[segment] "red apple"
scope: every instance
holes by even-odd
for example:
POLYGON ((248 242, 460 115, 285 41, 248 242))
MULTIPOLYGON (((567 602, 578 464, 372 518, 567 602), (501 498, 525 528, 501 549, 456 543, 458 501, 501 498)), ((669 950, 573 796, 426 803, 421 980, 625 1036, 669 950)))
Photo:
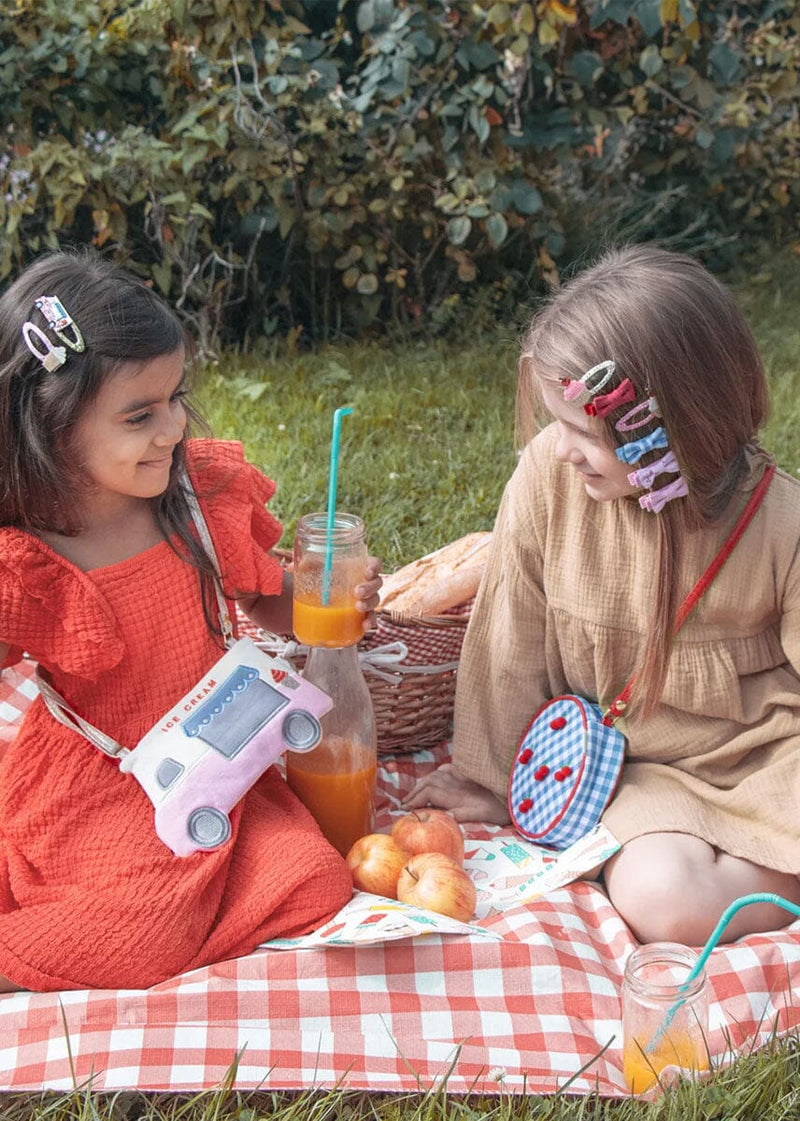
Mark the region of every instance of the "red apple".
POLYGON ((397 897, 399 901, 430 910, 467 923, 473 916, 476 900, 476 890, 473 882, 468 874, 459 863, 440 853, 423 853, 410 857, 400 874, 397 885, 397 897))
POLYGON ((391 836, 378 833, 367 835, 356 841, 347 853, 346 862, 351 872, 354 884, 357 889, 396 899, 396 891, 398 878, 408 858, 408 854, 399 848, 391 836))
POLYGON ((425 853, 442 853, 462 865, 464 857, 464 840, 460 826, 450 814, 445 811, 434 809, 424 809, 404 815, 394 823, 391 834, 398 847, 413 855, 425 853))

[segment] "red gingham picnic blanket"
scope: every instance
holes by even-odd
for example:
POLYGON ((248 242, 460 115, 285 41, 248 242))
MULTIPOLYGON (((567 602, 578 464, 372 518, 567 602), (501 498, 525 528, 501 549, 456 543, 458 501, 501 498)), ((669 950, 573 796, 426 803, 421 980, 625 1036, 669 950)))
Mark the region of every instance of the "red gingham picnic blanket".
MULTIPOLYGON (((636 943, 598 886, 580 882, 482 922, 503 935, 502 941, 434 934, 373 945, 294 950, 259 949, 247 956, 182 975, 146 991, 97 991, 0 995, 0 1090, 71 1090, 77 1085, 104 1092, 123 1089, 193 1091, 218 1087, 239 1055, 233 1084, 240 1088, 287 1089, 342 1087, 355 1090, 421 1092, 446 1080, 450 1092, 550 1093, 569 1085, 569 1092, 626 1096, 621 1067, 620 985, 625 959, 636 943)), ((713 952, 708 967, 711 989, 710 1050, 719 1063, 800 1024, 800 921, 785 931, 753 936, 713 952)), ((446 743, 436 749, 381 759, 378 827, 386 828, 416 778, 448 757, 446 743)), ((21 666, 0 679, 0 746, 31 699, 30 667, 21 666)), ((469 837, 478 840, 497 833, 471 827, 469 837)))

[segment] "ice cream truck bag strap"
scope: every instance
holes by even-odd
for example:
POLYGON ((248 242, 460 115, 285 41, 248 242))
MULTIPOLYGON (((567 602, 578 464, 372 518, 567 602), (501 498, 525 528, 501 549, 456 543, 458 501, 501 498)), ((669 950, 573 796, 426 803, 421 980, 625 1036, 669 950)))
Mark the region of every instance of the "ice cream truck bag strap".
POLYGON ((190 690, 129 750, 77 714, 54 688, 43 670, 37 670, 38 685, 45 703, 56 720, 85 737, 93 746, 119 762, 120 770, 134 775, 154 805, 156 834, 178 857, 221 847, 231 837, 230 810, 286 749, 303 752, 315 748, 321 737, 320 717, 333 706, 326 692, 297 676, 290 664, 260 650, 250 638, 236 638, 219 576, 220 568, 209 530, 187 475, 182 479, 199 536, 218 573, 215 585, 221 630, 227 651, 190 690))
MULTIPOLYGON (((511 769, 508 786, 508 805, 511 821, 517 831, 538 844, 561 850, 581 839, 596 826, 613 795, 623 767, 626 745, 625 735, 614 725, 625 713, 635 682, 635 674, 604 712, 599 704, 570 693, 548 701, 536 712, 518 744, 511 769)), ((675 631, 680 629, 727 560, 759 506, 776 470, 771 464, 756 487, 722 547, 676 612, 675 631)))

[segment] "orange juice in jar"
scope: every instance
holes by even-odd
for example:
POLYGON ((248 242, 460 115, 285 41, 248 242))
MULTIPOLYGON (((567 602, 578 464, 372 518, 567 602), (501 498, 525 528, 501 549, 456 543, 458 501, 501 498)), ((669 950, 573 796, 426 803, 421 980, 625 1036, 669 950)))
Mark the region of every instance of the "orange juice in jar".
POLYGON ((303 516, 298 523, 294 546, 293 630, 298 641, 306 645, 332 648, 354 645, 363 637, 364 615, 356 609, 355 588, 364 581, 367 555, 363 521, 354 515, 336 511, 329 540, 326 513, 314 513, 303 516))
POLYGON ((634 1094, 646 1093, 658 1085, 664 1075, 671 1081, 676 1074, 691 1077, 710 1068, 710 1060, 707 1043, 708 1027, 708 998, 705 971, 701 970, 695 978, 691 976, 698 957, 693 950, 680 944, 663 942, 643 945, 633 952, 626 962, 622 991, 623 1031, 623 1076, 634 1094))
POLYGON ((322 739, 313 750, 302 753, 286 753, 286 776, 289 786, 312 813, 325 836, 344 857, 356 840, 372 831, 374 819, 377 761, 376 723, 371 698, 359 664, 356 646, 329 648, 311 647, 302 676, 323 689, 333 701, 333 708, 321 717, 322 739))
POLYGON ((636 1094, 646 1093, 657 1085, 669 1067, 687 1074, 694 1074, 709 1069, 709 1057, 705 1040, 692 1035, 668 1030, 660 1037, 626 1039, 623 1052, 623 1075, 630 1090, 636 1094))

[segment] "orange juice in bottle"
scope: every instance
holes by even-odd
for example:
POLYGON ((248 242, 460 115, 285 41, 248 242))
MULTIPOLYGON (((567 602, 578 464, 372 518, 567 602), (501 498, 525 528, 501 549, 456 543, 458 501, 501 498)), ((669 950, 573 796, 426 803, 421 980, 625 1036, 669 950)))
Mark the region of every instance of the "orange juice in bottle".
POLYGON ((303 753, 286 752, 286 776, 288 784, 313 815, 327 839, 344 856, 356 840, 372 831, 374 821, 377 750, 376 724, 371 698, 358 661, 358 650, 352 645, 339 648, 311 647, 302 675, 324 690, 334 702, 332 709, 321 718, 322 740, 313 750, 303 753))
POLYGON ((336 736, 328 736, 308 755, 292 754, 287 755, 287 780, 292 789, 311 812, 326 837, 342 855, 346 855, 355 840, 371 832, 373 827, 376 779, 376 760, 370 748, 361 743, 346 741, 336 736))
POLYGON ((306 645, 334 648, 356 644, 363 636, 364 615, 356 609, 355 587, 364 581, 367 555, 363 521, 358 516, 336 511, 329 540, 326 513, 314 513, 303 516, 298 523, 294 546, 293 630, 298 641, 306 645))

